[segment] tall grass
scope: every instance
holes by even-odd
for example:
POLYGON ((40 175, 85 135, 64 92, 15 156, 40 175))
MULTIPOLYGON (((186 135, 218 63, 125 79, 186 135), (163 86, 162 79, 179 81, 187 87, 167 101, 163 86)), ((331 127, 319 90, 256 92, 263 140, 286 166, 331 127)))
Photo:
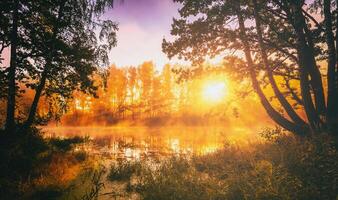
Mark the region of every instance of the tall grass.
POLYGON ((266 141, 245 146, 233 144, 227 144, 221 151, 203 156, 196 156, 192 158, 174 157, 163 162, 155 168, 151 166, 142 167, 136 182, 129 184, 130 191, 137 192, 143 200, 206 200, 221 199, 238 200, 245 199, 250 200, 254 199, 265 200, 286 200, 290 199, 309 200, 333 200, 338 198, 338 167, 337 140, 325 134, 304 138, 295 137, 280 130, 268 130, 262 133, 266 141))
POLYGON ((130 180, 134 173, 135 174, 139 174, 141 170, 141 163, 136 161, 132 162, 124 161, 119 161, 121 162, 114 163, 111 165, 108 176, 107 177, 109 181, 123 181, 130 180))
POLYGON ((58 199, 68 189, 69 185, 82 171, 87 159, 87 153, 79 151, 72 151, 73 147, 85 141, 85 139, 77 137, 64 139, 55 138, 49 139, 44 139, 40 130, 36 128, 32 128, 23 133, 9 134, 3 131, 0 131, 0 192, 0 199, 32 199, 36 200, 41 199, 58 199))

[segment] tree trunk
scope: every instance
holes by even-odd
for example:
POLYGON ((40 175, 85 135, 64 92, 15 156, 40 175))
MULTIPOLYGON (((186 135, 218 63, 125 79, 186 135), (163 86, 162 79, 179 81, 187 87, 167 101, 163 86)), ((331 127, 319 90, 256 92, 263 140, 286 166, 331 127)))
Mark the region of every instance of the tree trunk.
POLYGON ((62 1, 59 8, 57 20, 56 24, 53 28, 52 36, 51 41, 51 48, 47 55, 46 60, 46 64, 42 73, 40 82, 36 90, 36 92, 32 103, 30 109, 29 115, 27 119, 24 124, 23 131, 23 132, 28 128, 34 123, 36 113, 38 106, 39 101, 41 97, 42 92, 45 86, 47 78, 50 72, 51 65, 54 54, 55 48, 54 40, 57 38, 58 30, 59 21, 61 20, 63 14, 63 10, 66 0, 62 1))
MULTIPOLYGON (((337 10, 336 15, 336 38, 335 36, 336 40, 336 74, 335 78, 336 76, 336 81, 335 83, 338 89, 338 10, 337 12, 338 8, 338 0, 336 0, 336 12, 337 10)), ((338 113, 337 111, 336 113, 338 113)))
POLYGON ((327 78, 328 83, 327 98, 327 120, 329 124, 334 123, 337 119, 338 112, 337 109, 338 104, 336 78, 336 69, 337 61, 335 44, 334 37, 332 29, 332 20, 331 5, 331 1, 329 0, 324 0, 325 32, 326 37, 326 41, 328 48, 328 57, 327 78))
POLYGON ((307 66, 308 62, 307 57, 305 52, 306 50, 303 45, 305 45, 300 41, 298 41, 298 45, 297 49, 299 58, 299 65, 300 81, 301 95, 303 100, 304 106, 305 111, 310 125, 313 130, 320 130, 321 124, 318 114, 313 103, 312 96, 310 90, 311 90, 310 85, 309 74, 305 66, 307 66))
POLYGON ((36 90, 36 91, 30 110, 29 115, 24 125, 25 128, 27 128, 31 126, 34 122, 35 117, 38 106, 39 101, 43 90, 45 86, 46 81, 48 73, 48 70, 45 69, 42 74, 42 76, 39 84, 36 90))
MULTIPOLYGON (((312 130, 313 131, 321 130, 320 129, 321 125, 320 124, 320 120, 313 103, 312 98, 310 91, 310 86, 309 75, 304 67, 300 67, 299 71, 300 73, 300 82, 301 94, 303 101, 304 109, 309 123, 312 130)), ((300 63, 299 66, 304 65, 300 63)))
POLYGON ((262 104, 266 111, 269 116, 279 125, 285 129, 289 131, 293 132, 297 134, 302 135, 306 134, 307 130, 306 130, 302 127, 288 120, 275 110, 267 99, 265 95, 261 89, 259 85, 253 65, 252 57, 251 57, 249 45, 245 31, 244 21, 241 15, 239 6, 238 4, 237 11, 237 15, 239 23, 240 35, 244 47, 244 51, 248 66, 250 76, 252 81, 253 87, 255 91, 258 95, 262 104))
POLYGON ((10 54, 11 54, 10 59, 10 64, 8 76, 8 86, 7 103, 7 107, 6 126, 5 124, 6 130, 11 132, 15 130, 15 107, 16 87, 15 76, 16 72, 17 62, 17 50, 18 30, 18 26, 19 4, 19 0, 15 0, 14 2, 13 11, 13 20, 11 33, 10 38, 11 47, 10 54))
MULTIPOLYGON (((336 0, 336 36, 335 34, 336 42, 336 68, 335 83, 337 90, 338 90, 338 0, 336 0)), ((338 125, 338 107, 336 104, 335 109, 335 116, 336 122, 338 125)), ((335 101, 338 105, 337 101, 338 103, 338 91, 337 92, 336 90, 335 97, 335 101)))
MULTIPOLYGON (((299 59, 301 56, 304 60, 303 61, 299 60, 299 63, 304 65, 299 67, 305 68, 307 75, 311 77, 309 80, 313 91, 315 102, 315 108, 318 115, 325 118, 326 112, 326 107, 325 102, 324 91, 322 81, 321 74, 316 64, 315 56, 314 51, 314 45, 311 33, 306 23, 303 13, 302 7, 306 1, 294 1, 282 0, 283 3, 279 3, 282 9, 286 12, 288 20, 293 26, 295 30, 297 38, 297 43, 298 47, 297 51, 304 55, 298 55, 299 59)), ((318 116, 319 121, 320 128, 323 128, 324 125, 318 116)))
POLYGON ((321 74, 319 69, 317 66, 315 58, 314 47, 312 36, 305 22, 305 19, 303 15, 301 15, 304 19, 304 25, 305 35, 308 42, 307 59, 309 59, 309 62, 308 71, 311 78, 310 84, 311 84, 313 92, 314 92, 315 103, 317 112, 321 117, 325 117, 326 115, 326 108, 324 92, 323 84, 321 74))
POLYGON ((336 131, 335 133, 334 134, 338 135, 338 133, 336 130, 338 129, 338 91, 338 10, 338 0, 336 0, 336 33, 335 37, 336 49, 336 59, 335 78, 335 86, 336 90, 334 94, 334 97, 332 98, 335 103, 335 105, 332 111, 332 115, 331 118, 332 120, 330 124, 331 126, 331 130, 336 131))
POLYGON ((320 76, 320 74, 316 65, 314 57, 313 52, 308 45, 304 31, 305 27, 305 21, 304 17, 301 12, 301 8, 296 5, 294 5, 295 10, 293 15, 294 19, 292 23, 296 32, 297 38, 297 50, 299 59, 300 82, 302 97, 304 103, 304 107, 309 123, 314 131, 319 131, 323 128, 323 124, 318 114, 322 114, 323 110, 322 90, 319 88, 322 88, 322 84, 320 76), (314 106, 311 94, 310 84, 314 92, 316 107, 314 106), (311 78, 311 83, 309 77, 309 75, 311 78))
POLYGON ((266 50, 265 46, 263 42, 263 39, 260 20, 259 15, 259 11, 258 9, 256 0, 253 0, 254 8, 254 15, 256 23, 256 27, 260 49, 264 67, 266 69, 269 81, 270 81, 272 88, 278 100, 281 104, 284 109, 287 113, 290 118, 296 123, 301 126, 307 126, 307 125, 299 116, 295 111, 290 104, 283 95, 279 89, 275 80, 271 69, 269 66, 266 50))
MULTIPOLYGON (((338 89, 338 10, 337 12, 338 8, 338 0, 336 0, 336 38, 335 36, 336 40, 335 43, 336 41, 336 76, 335 76, 336 78, 335 83, 338 89)), ((336 113, 338 113, 337 111, 336 113)))

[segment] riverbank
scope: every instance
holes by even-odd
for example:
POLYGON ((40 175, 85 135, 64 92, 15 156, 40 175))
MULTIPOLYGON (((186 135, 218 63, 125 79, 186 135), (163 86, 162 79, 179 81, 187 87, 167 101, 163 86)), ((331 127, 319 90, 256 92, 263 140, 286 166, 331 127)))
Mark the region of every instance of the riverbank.
POLYGON ((22 149, 16 152, 15 156, 2 165, 2 177, 1 181, 2 199, 13 199, 12 197, 29 200, 48 199, 84 199, 89 200, 97 198, 101 200, 112 199, 173 200, 244 199, 299 199, 303 200, 314 199, 332 200, 337 198, 338 190, 336 183, 338 176, 338 166, 337 139, 325 134, 308 137, 296 137, 279 129, 267 129, 259 134, 262 139, 249 143, 236 142, 224 139, 222 147, 203 154, 190 153, 192 154, 172 153, 161 157, 161 159, 147 155, 140 157, 108 157, 101 154, 91 154, 79 148, 88 142, 87 138, 76 137, 68 138, 51 138, 43 140, 37 135, 28 141, 27 145, 23 144, 22 149), (25 174, 18 174, 22 172, 20 166, 27 167, 25 174), (17 168, 8 168, 15 160, 17 168), (32 152, 26 152, 27 149, 40 150, 32 152), (26 154, 19 154, 21 150, 26 154), (29 161, 23 159, 29 157, 29 161), (11 177, 17 177, 13 181, 11 177), (30 166, 26 165, 30 161, 30 166))
POLYGON ((151 166, 136 162, 112 167, 110 181, 117 182, 125 181, 125 195, 137 193, 142 200, 189 200, 228 199, 232 200, 247 199, 279 199, 283 200, 290 199, 299 199, 303 200, 314 199, 332 200, 338 198, 338 188, 337 184, 338 170, 337 140, 325 134, 306 138, 296 138, 278 130, 276 131, 266 131, 262 136, 267 140, 263 143, 257 143, 243 146, 239 144, 225 144, 224 148, 208 155, 190 157, 172 157, 160 163, 151 166))

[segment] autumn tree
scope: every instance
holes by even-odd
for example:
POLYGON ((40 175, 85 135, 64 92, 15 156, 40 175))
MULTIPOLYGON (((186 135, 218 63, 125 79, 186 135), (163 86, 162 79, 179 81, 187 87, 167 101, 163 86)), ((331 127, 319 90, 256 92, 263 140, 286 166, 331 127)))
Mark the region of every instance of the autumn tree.
POLYGON ((106 93, 107 93, 108 100, 106 103, 109 110, 116 114, 118 105, 117 86, 117 81, 118 77, 117 76, 118 72, 118 68, 114 65, 111 65, 108 70, 109 72, 108 78, 107 81, 107 89, 106 93))
POLYGON ((119 78, 117 78, 116 91, 117 92, 116 94, 118 98, 118 113, 119 115, 122 114, 123 118, 126 110, 127 91, 127 86, 128 82, 127 75, 127 71, 124 69, 119 69, 117 75, 115 75, 119 78))
POLYGON ((154 77, 152 79, 152 88, 150 98, 150 112, 152 117, 157 116, 164 111, 162 109, 163 107, 163 99, 162 90, 163 92, 162 83, 160 77, 155 74, 154 73, 154 77))
POLYGON ((168 114, 171 112, 172 102, 173 104, 173 98, 174 98, 172 89, 173 83, 173 73, 170 65, 168 64, 167 64, 163 67, 162 76, 162 82, 163 82, 162 86, 163 96, 164 111, 167 115, 168 114))
POLYGON ((152 90, 152 86, 154 74, 154 65, 150 60, 149 62, 145 62, 139 66, 139 74, 141 85, 141 100, 142 104, 144 107, 144 111, 147 113, 151 112, 150 111, 150 101, 152 90))
POLYGON ((129 67, 128 70, 128 85, 130 104, 129 108, 131 111, 133 120, 135 117, 136 107, 137 107, 140 89, 139 87, 138 80, 137 69, 134 67, 129 67))

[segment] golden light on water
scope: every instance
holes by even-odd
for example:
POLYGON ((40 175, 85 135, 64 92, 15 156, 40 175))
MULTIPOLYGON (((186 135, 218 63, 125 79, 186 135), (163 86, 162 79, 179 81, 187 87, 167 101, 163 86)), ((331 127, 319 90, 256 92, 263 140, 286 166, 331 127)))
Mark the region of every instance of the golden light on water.
POLYGON ((203 88, 203 94, 202 92, 203 98, 206 102, 216 103, 220 102, 225 99, 225 98, 227 94, 227 89, 228 91, 227 84, 224 82, 219 81, 216 81, 212 82, 206 82, 203 88))

